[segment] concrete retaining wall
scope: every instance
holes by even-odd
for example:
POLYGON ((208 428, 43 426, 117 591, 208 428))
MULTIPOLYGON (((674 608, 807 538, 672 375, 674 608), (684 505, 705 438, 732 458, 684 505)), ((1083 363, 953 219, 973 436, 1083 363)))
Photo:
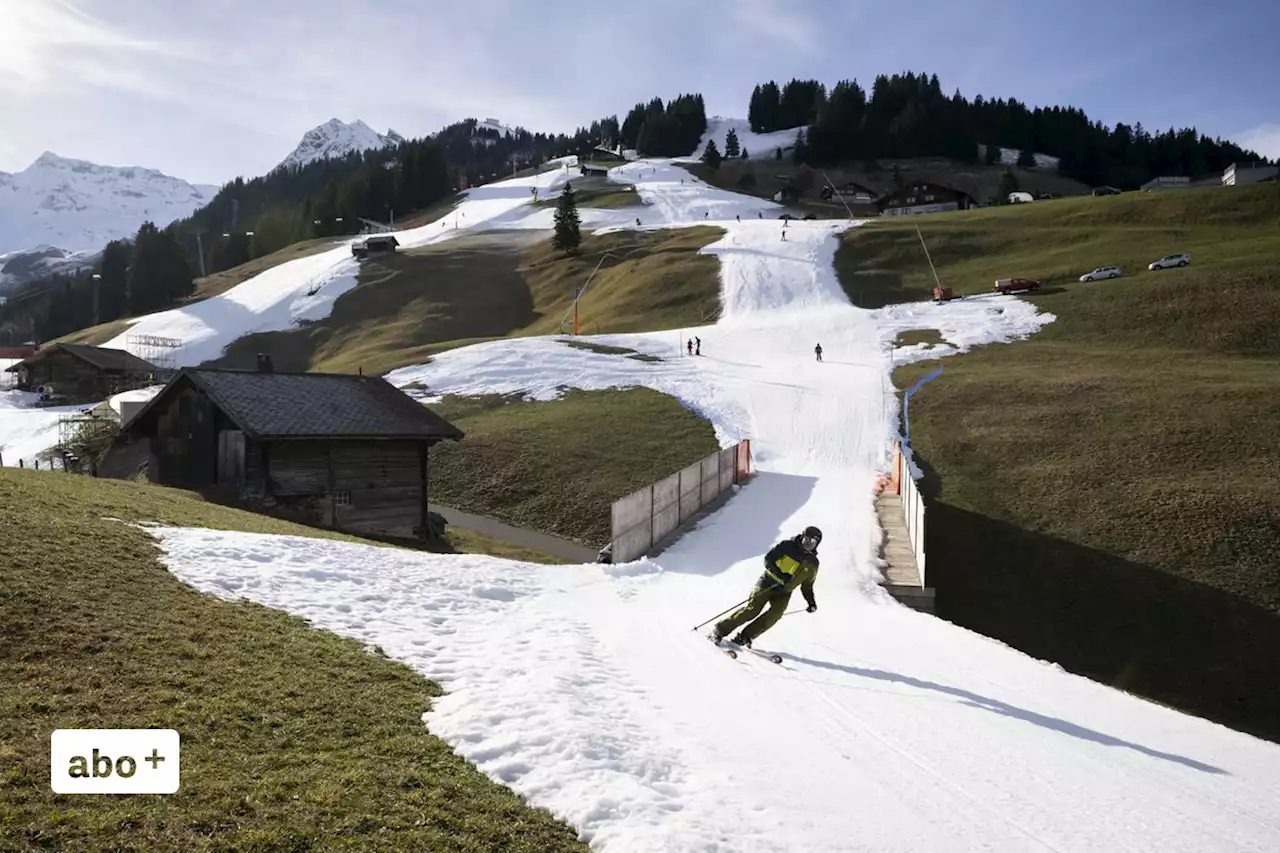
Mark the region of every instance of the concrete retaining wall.
POLYGON ((743 482, 750 475, 750 447, 748 439, 738 444, 721 450, 655 483, 640 489, 616 501, 611 508, 612 530, 612 560, 616 563, 632 561, 650 552, 655 545, 669 537, 701 510, 719 498, 734 484, 743 482))

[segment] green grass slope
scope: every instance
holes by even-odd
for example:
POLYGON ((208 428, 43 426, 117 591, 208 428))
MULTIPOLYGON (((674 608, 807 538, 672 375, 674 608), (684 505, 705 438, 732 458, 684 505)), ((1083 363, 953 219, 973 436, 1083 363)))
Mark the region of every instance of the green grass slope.
POLYGON ((363 262, 357 287, 340 296, 328 317, 298 328, 246 336, 233 343, 214 366, 253 368, 257 352, 270 352, 279 370, 384 373, 396 368, 422 362, 443 349, 494 338, 558 333, 569 316, 574 288, 583 286, 599 263, 600 268, 578 308, 584 334, 657 330, 701 323, 717 312, 719 295, 718 259, 697 252, 723 234, 719 228, 698 227, 658 232, 616 232, 600 236, 584 236, 580 254, 568 257, 551 248, 549 239, 526 233, 480 233, 363 262))
POLYGON ((359 643, 317 630, 277 610, 201 596, 164 570, 152 537, 122 521, 146 520, 244 531, 325 536, 321 532, 200 501, 187 493, 131 483, 0 468, 0 755, 0 850, 292 851, 586 851, 571 829, 488 779, 425 730, 421 717, 440 690, 407 667, 364 651, 359 643), (182 737, 182 788, 171 796, 58 796, 49 791, 49 736, 57 728, 175 728, 182 737))
POLYGON ((666 476, 720 449, 711 425, 670 397, 646 388, 590 392, 571 391, 551 402, 523 402, 506 397, 446 398, 431 407, 467 433, 465 441, 440 445, 432 454, 434 497, 444 504, 494 516, 513 524, 561 536, 597 548, 610 539, 610 506, 614 500, 666 476))
MULTIPOLYGON (((1053 283, 1030 300, 1059 318, 1029 340, 984 348, 943 360, 944 374, 912 399, 912 440, 927 477, 929 567, 940 615, 1097 679, 1266 737, 1280 740, 1280 707, 1273 698, 1280 671, 1280 351, 1280 194, 1274 186, 1059 201, 871 227, 847 236, 837 262, 846 291, 863 293, 867 302, 924 296, 930 274, 913 226, 919 223, 943 281, 963 292, 985 292, 997 276, 1030 275, 1053 283), (1074 277, 1095 266, 1117 262, 1142 271, 1108 282, 1078 283, 1074 277), (1144 262, 1182 249, 1194 255, 1190 268, 1148 272, 1144 262), (870 259, 875 273, 857 269, 858 259, 870 259)), ((937 361, 899 369, 894 384, 904 389, 937 361)))

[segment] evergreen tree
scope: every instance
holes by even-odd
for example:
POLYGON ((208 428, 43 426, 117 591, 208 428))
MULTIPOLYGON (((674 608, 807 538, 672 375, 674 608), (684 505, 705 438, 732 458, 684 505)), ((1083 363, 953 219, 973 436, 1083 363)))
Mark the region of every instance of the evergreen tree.
POLYGON ((893 164, 892 169, 892 181, 896 189, 900 189, 905 185, 898 164, 893 164))
POLYGON ((725 158, 734 159, 739 157, 741 152, 738 137, 734 128, 730 128, 727 133, 726 137, 724 155, 725 158))
POLYGON ((714 139, 708 140, 706 148, 702 154, 701 161, 712 169, 717 169, 721 163, 722 158, 714 139))
POLYGON ((1011 167, 1006 166, 1002 172, 997 191, 999 204, 1008 204, 1010 194, 1019 191, 1019 182, 1017 176, 1011 167))
POLYGON ((1034 152, 1029 148, 1023 148, 1019 153, 1016 163, 1017 167, 1029 169, 1035 168, 1036 162, 1034 152))
POLYGON ((794 145, 792 153, 792 162, 797 165, 806 163, 808 160, 808 147, 803 129, 797 131, 794 145))
POLYGON ((743 146, 741 153, 741 159, 745 160, 749 159, 749 155, 747 149, 743 146))
POLYGON ((127 277, 127 298, 129 313, 136 316, 161 309, 166 303, 164 276, 165 261, 160 246, 159 231, 153 223, 145 222, 135 235, 127 277))
POLYGON ((1000 146, 991 144, 986 144, 984 152, 983 161, 986 165, 990 166, 999 165, 1001 153, 1000 146))
POLYGON ((566 184, 558 200, 554 216, 554 231, 552 239, 553 247, 568 254, 576 254, 581 241, 580 220, 575 197, 570 182, 566 184))
POLYGON ((95 272, 100 278, 95 281, 97 292, 97 309, 94 323, 104 323, 125 316, 128 308, 127 276, 131 250, 127 242, 113 239, 105 248, 95 272))

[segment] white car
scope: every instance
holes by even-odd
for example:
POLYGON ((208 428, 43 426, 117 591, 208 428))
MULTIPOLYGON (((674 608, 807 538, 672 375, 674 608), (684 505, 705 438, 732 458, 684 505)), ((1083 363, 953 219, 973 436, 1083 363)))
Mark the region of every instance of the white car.
POLYGON ((1121 276, 1123 272, 1121 267, 1117 266, 1105 266, 1094 269, 1090 272, 1083 275, 1078 280, 1082 282, 1087 282, 1105 279, 1112 279, 1121 276))
POLYGON ((1190 255, 1186 253, 1176 253, 1157 260, 1150 263, 1148 269, 1152 271, 1172 267, 1186 267, 1191 261, 1190 255))

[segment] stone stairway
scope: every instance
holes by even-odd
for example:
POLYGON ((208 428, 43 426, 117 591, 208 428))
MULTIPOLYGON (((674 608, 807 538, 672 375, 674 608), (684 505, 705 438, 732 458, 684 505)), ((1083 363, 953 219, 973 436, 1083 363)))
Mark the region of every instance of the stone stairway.
POLYGON ((910 543, 901 496, 887 488, 876 497, 876 511, 881 526, 885 533, 885 538, 881 546, 880 556, 886 561, 884 588, 899 601, 914 609, 931 614, 935 612, 935 590, 922 584, 910 543))

